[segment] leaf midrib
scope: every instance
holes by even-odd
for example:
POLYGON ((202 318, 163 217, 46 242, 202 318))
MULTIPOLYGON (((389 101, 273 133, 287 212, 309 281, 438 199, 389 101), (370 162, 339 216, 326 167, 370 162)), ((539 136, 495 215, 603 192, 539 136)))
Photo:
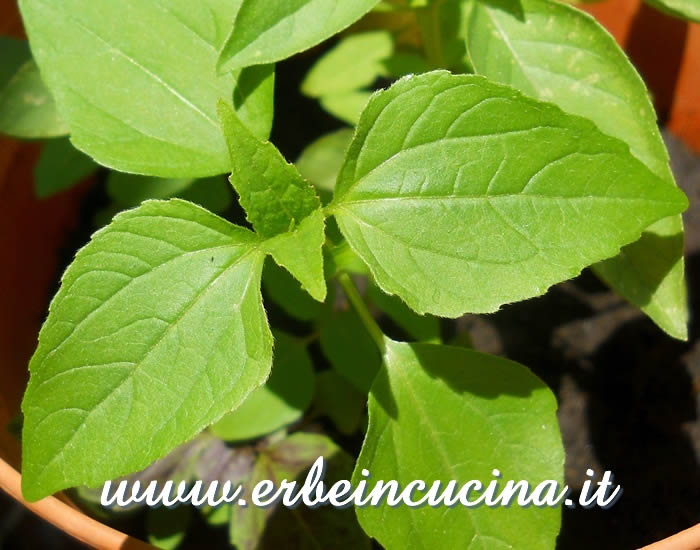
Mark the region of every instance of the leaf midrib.
MULTIPOLYGON (((343 193, 338 202, 344 202, 346 196, 352 192, 359 184, 370 177, 378 170, 390 162, 409 152, 447 143, 458 143, 483 140, 481 141, 487 141, 513 135, 526 134, 540 130, 554 130, 564 131, 568 134, 571 130, 571 128, 559 126, 545 125, 540 125, 527 128, 512 130, 508 130, 501 132, 450 137, 442 136, 432 140, 408 147, 402 148, 383 159, 374 166, 369 169, 352 183, 343 193)), ((613 151, 585 152, 577 149, 569 154, 579 154, 587 156, 616 156, 613 151)), ((368 145, 366 140, 357 155, 357 160, 368 145)), ((355 180, 357 176, 357 166, 353 175, 355 180)), ((574 115, 570 116, 580 119, 574 115)), ((337 204, 335 200, 332 204, 337 204)))
MULTIPOLYGON (((395 373, 402 379, 404 388, 410 399, 414 404, 416 410, 423 419, 428 429, 427 433, 439 455, 447 470, 450 474, 450 478, 458 481, 459 478, 447 451, 442 443, 441 439, 435 435, 436 431, 431 421, 422 404, 414 392, 409 381, 409 375, 401 368, 394 367, 389 370, 395 373)), ((470 519, 475 532, 480 531, 471 509, 467 507, 465 509, 470 519)), ((409 514, 412 514, 413 510, 409 510, 409 514)), ((389 366, 388 360, 385 366, 389 366)))
POLYGON ((489 202, 500 199, 529 199, 534 198, 540 200, 562 200, 571 201, 582 200, 638 202, 660 204, 679 204, 679 201, 651 199, 640 197, 608 196, 592 195, 570 196, 546 195, 526 193, 506 193, 508 194, 490 195, 470 195, 466 196, 449 195, 397 196, 343 200, 343 204, 338 206, 338 209, 344 210, 348 210, 348 206, 354 204, 369 204, 383 202, 419 201, 423 200, 427 202, 435 201, 466 202, 472 202, 485 201, 489 202))

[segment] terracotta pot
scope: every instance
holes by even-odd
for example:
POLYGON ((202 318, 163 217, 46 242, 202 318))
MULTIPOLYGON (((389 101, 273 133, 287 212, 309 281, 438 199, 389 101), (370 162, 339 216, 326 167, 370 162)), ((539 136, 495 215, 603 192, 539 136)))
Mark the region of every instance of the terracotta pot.
MULTIPOLYGON (((35 347, 38 333, 57 273, 59 252, 69 232, 77 225, 80 204, 87 188, 85 184, 48 200, 35 199, 33 188, 33 168, 39 152, 39 145, 0 138, 0 200, 3 210, 0 220, 0 253, 3 259, 0 277, 0 361, 2 367, 0 393, 0 487, 31 510, 68 534, 94 548, 107 549, 150 549, 154 547, 115 530, 83 514, 62 494, 29 504, 22 497, 20 487, 20 442, 4 428, 18 414, 22 395, 28 378, 27 364, 35 347)), ((0 35, 23 37, 23 31, 15 2, 3 2, 0 6, 0 35)))
POLYGON ((700 523, 694 526, 668 538, 640 549, 642 550, 698 550, 700 547, 700 523))
POLYGON ((4 428, 19 411, 20 402, 27 379, 27 364, 36 345, 36 340, 57 273, 59 252, 69 232, 76 226, 80 203, 87 187, 83 185, 49 200, 39 200, 34 197, 32 171, 38 152, 38 146, 0 138, 0 202, 3 206, 3 214, 0 218, 0 249, 3 259, 3 268, 0 272, 0 357, 2 368, 2 383, 0 387, 0 463, 0 487, 28 508, 70 535, 95 548, 108 549, 126 548, 144 549, 153 547, 93 520, 74 507, 63 494, 30 504, 23 500, 20 489, 20 448, 19 441, 4 428))
POLYGON ((608 0, 590 4, 581 4, 577 6, 595 16, 608 30, 626 51, 644 79, 652 94, 660 121, 694 150, 700 153, 700 24, 688 23, 655 10, 640 0, 608 0))

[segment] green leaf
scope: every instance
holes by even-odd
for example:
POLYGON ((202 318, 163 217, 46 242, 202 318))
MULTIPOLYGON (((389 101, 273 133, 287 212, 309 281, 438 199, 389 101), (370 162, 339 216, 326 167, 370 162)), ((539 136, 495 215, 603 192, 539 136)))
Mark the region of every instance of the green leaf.
MULTIPOLYGON (((194 3, 184 0, 130 0, 115 2, 108 0, 70 0, 59 2, 40 0, 20 0, 20 7, 36 60, 64 118, 70 126, 73 143, 103 165, 123 171, 165 177, 203 177, 227 172, 229 164, 227 150, 217 119, 217 101, 222 98, 232 106, 236 74, 229 73, 216 75, 218 54, 240 0, 205 0, 194 3)), ((258 109, 246 109, 238 104, 240 117, 254 116, 258 109)), ((263 97, 269 96, 268 86, 261 86, 263 97)), ((257 127, 261 121, 245 119, 257 127)), ((247 98, 258 105, 257 99, 247 98)))
POLYGON ((656 115, 643 81, 613 38, 590 15, 565 4, 540 0, 523 0, 520 4, 523 10, 522 16, 507 10, 499 0, 488 3, 477 1, 472 14, 469 37, 469 51, 476 71, 492 80, 513 86, 525 94, 554 103, 565 111, 590 119, 606 134, 620 139, 629 145, 633 154, 658 176, 671 180, 668 155, 656 123, 656 115))
POLYGON ((394 41, 390 32, 383 30, 379 30, 350 35, 342 40, 333 48, 320 58, 310 70, 302 84, 301 89, 305 95, 316 98, 349 92, 371 86, 376 79, 387 74, 383 61, 392 55, 394 48, 394 41))
POLYGON ((234 411, 228 414, 211 427, 212 433, 227 441, 239 441, 259 437, 273 432, 298 420, 303 414, 311 402, 314 388, 314 375, 312 363, 303 343, 282 332, 273 332, 275 343, 275 353, 271 375, 266 384, 256 390, 234 411))
POLYGON ((332 370, 327 370, 318 374, 316 380, 316 390, 315 401, 318 412, 330 418, 342 434, 351 435, 359 429, 367 401, 367 396, 354 388, 344 377, 332 370))
POLYGON ((383 312, 412 338, 418 341, 440 343, 440 324, 439 319, 430 315, 419 315, 413 311, 403 302, 399 298, 385 294, 379 288, 372 284, 368 287, 367 296, 372 303, 383 312))
POLYGON ((606 134, 620 139, 629 145, 632 153, 660 177, 671 180, 668 155, 657 126, 656 115, 643 82, 614 39, 588 14, 565 4, 539 0, 521 0, 522 15, 510 12, 500 0, 489 0, 489 2, 476 1, 471 18, 468 46, 475 70, 491 80, 510 85, 527 95, 556 104, 565 111, 590 119, 606 134))
POLYGON ((679 215, 658 221, 646 229, 639 240, 623 248, 619 255, 593 266, 595 273, 610 286, 633 304, 638 306, 661 328, 672 337, 682 340, 688 340, 688 309, 683 257, 684 243, 682 220, 679 215))
POLYGON ((148 536, 148 542, 154 546, 162 550, 174 550, 179 547, 185 537, 192 518, 192 508, 187 505, 180 505, 174 508, 167 508, 163 507, 155 508, 148 508, 146 515, 146 529, 148 536))
POLYGON ((22 475, 24 497, 34 501, 61 489, 82 484, 93 486, 145 467, 241 404, 247 396, 267 379, 272 361, 272 342, 259 289, 264 256, 257 236, 187 202, 173 200, 145 202, 141 207, 119 214, 109 226, 99 231, 79 253, 63 277, 61 288, 52 302, 48 318, 41 331, 38 348, 30 363, 31 376, 22 407, 25 416, 22 475))
MULTIPOLYGON (((327 278, 331 278, 342 272, 346 272, 352 274, 367 276, 370 274, 366 265, 352 249, 349 245, 346 240, 343 239, 338 245, 331 246, 326 250, 328 260, 326 266, 327 274, 327 278)), ((330 222, 334 221, 331 218, 330 222)))
POLYGON ((200 179, 184 178, 161 178, 135 175, 111 171, 107 179, 107 190, 109 197, 122 207, 134 207, 149 199, 180 198, 199 205, 213 212, 218 213, 225 211, 233 202, 232 190, 225 178, 221 176, 200 179))
POLYGON ((287 271, 270 260, 265 263, 262 281, 266 296, 282 308, 288 315, 304 321, 311 321, 316 319, 321 315, 322 304, 310 297, 308 293, 303 290, 299 282, 287 271))
POLYGON ((621 247, 639 238, 644 228, 657 220, 685 210, 688 199, 671 183, 657 177, 632 155, 625 144, 602 134, 589 120, 563 113, 559 108, 523 96, 512 89, 486 81, 481 77, 439 71, 399 81, 391 89, 374 95, 363 116, 341 172, 331 208, 347 241, 367 264, 379 286, 388 294, 397 294, 415 311, 449 317, 495 311, 503 304, 540 295, 551 285, 574 276, 588 265, 615 255, 621 247))
POLYGON ((57 113, 54 100, 40 77, 38 69, 31 56, 28 42, 0 35, 0 49, 2 56, 0 63, 0 132, 19 138, 45 138, 61 136, 68 133, 68 129, 57 113))
POLYGON ((328 112, 343 121, 353 126, 358 123, 361 114, 373 94, 368 91, 353 91, 347 93, 325 96, 320 99, 321 106, 328 112))
POLYGON ((316 186, 318 190, 330 192, 334 190, 337 177, 343 163, 345 154, 352 139, 353 131, 347 127, 323 136, 305 148, 296 162, 297 169, 304 178, 316 186))
POLYGON ((650 5, 661 11, 677 17, 698 23, 700 23, 700 3, 696 0, 644 0, 650 5))
POLYGON ((302 287, 316 300, 323 303, 327 294, 326 281, 324 275, 324 269, 322 248, 325 241, 325 218, 322 210, 318 209, 302 221, 296 229, 269 239, 264 244, 264 250, 270 254, 279 265, 285 268, 301 283, 302 287))
MULTIPOLYGON (((303 506, 292 509, 281 506, 258 507, 250 505, 243 507, 234 505, 230 528, 230 541, 239 550, 256 550, 288 548, 329 548, 355 550, 370 550, 370 541, 360 528, 352 508, 336 509, 329 506, 310 508, 303 506)), ((251 494, 253 487, 262 480, 271 480, 277 488, 283 480, 303 482, 305 473, 320 455, 327 460, 325 483, 332 484, 341 479, 348 479, 352 469, 352 459, 329 439, 323 435, 298 432, 288 438, 269 446, 260 453, 252 475, 244 486, 247 495, 251 494)))
POLYGON ((270 3, 266 0, 243 0, 235 19, 233 29, 222 50, 218 68, 222 72, 237 68, 275 62, 312 47, 347 27, 372 9, 380 0, 354 0, 350 2, 339 0, 294 0, 270 3))
MULTIPOLYGON (((657 126, 656 115, 643 82, 614 39, 591 16, 564 4, 539 0, 525 0, 520 3, 522 14, 507 9, 503 3, 476 1, 472 16, 468 44, 475 70, 492 80, 511 85, 527 95, 554 103, 566 111, 590 119, 605 133, 626 142, 634 155, 659 177, 673 183, 667 152, 657 126)), ((687 311, 682 253, 683 229, 681 216, 677 216, 672 220, 666 220, 661 234, 650 228, 642 238, 602 265, 594 266, 594 270, 614 289, 644 311, 670 335, 687 339, 687 311), (675 227, 675 236, 668 231, 675 227), (640 261, 646 255, 649 261, 640 261)))
POLYGON ((400 77, 407 74, 423 72, 429 70, 426 60, 416 52, 408 51, 394 51, 394 38, 388 31, 379 30, 350 35, 343 39, 314 65, 307 75, 302 85, 302 92, 308 96, 318 98, 322 106, 327 112, 352 125, 356 124, 364 107, 372 93, 367 90, 378 78, 400 77), (337 67, 344 67, 340 72, 337 67))
POLYGON ((269 139, 272 128, 274 111, 273 107, 274 101, 275 69, 273 64, 248 67, 236 73, 236 86, 234 90, 234 106, 238 115, 245 123, 253 135, 262 140, 269 139))
POLYGON ((272 143, 260 141, 243 125, 231 108, 222 102, 220 106, 219 115, 229 147, 232 169, 231 182, 239 195, 241 205, 245 208, 247 217, 258 234, 266 238, 265 248, 273 257, 277 263, 286 268, 301 282, 303 287, 318 301, 324 301, 326 294, 326 287, 323 275, 323 259, 321 250, 325 237, 324 217, 319 199, 312 186, 301 177, 294 165, 288 163, 272 143))
POLYGON ((334 370, 351 382, 356 389, 364 394, 368 392, 381 363, 381 356, 374 342, 359 318, 353 310, 347 310, 328 316, 320 325, 320 342, 321 348, 334 370))
MULTIPOLYGON (((470 480, 479 480, 486 486, 493 478, 492 469, 500 470, 503 480, 528 480, 533 486, 547 479, 563 483, 564 452, 556 417, 556 399, 549 389, 523 366, 507 360, 463 349, 425 344, 402 344, 388 340, 384 366, 372 388, 369 401, 369 428, 352 478, 356 487, 363 469, 369 470, 373 480, 398 480, 403 487, 413 480, 424 480, 429 488, 435 480, 442 481, 442 491, 450 480, 456 480, 460 486, 470 480)), ((368 506, 356 510, 364 530, 386 548, 516 548, 520 550, 554 548, 560 522, 560 509, 512 506, 505 508, 474 507, 388 506, 368 506)), ((425 491, 415 491, 413 500, 424 497, 425 491)), ((471 492, 472 501, 481 494, 471 492)))
POLYGON ((312 186, 304 180, 292 164, 287 163, 275 146, 269 142, 262 142, 250 133, 237 117, 230 107, 222 103, 219 114, 229 147, 232 169, 231 182, 239 195, 241 205, 245 208, 248 219, 258 234, 266 238, 273 237, 293 230, 307 217, 322 206, 312 186))
POLYGON ((36 195, 40 198, 46 198, 67 189, 80 182, 97 170, 98 166, 87 156, 76 149, 67 138, 49 140, 44 144, 38 161, 34 169, 36 195))

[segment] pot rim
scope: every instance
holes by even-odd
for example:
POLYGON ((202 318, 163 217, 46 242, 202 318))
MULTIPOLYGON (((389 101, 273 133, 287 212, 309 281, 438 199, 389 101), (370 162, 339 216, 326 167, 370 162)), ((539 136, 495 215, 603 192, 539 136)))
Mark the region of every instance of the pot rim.
POLYGON ((640 550, 698 550, 700 547, 700 523, 697 524, 667 538, 644 547, 640 550))
POLYGON ((155 550, 155 547, 106 525, 90 517, 54 496, 50 496, 33 503, 27 501, 23 498, 21 490, 21 474, 0 457, 0 488, 28 509, 72 537, 93 548, 108 550, 120 549, 127 550, 155 550))

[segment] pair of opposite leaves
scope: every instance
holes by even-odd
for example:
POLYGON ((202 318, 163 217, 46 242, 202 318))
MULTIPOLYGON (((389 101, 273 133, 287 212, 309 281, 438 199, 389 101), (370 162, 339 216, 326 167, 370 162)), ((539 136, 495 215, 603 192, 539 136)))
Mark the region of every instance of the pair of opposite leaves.
MULTIPOLYGON (((260 266, 267 252, 293 272, 317 298, 325 287, 318 263, 294 261, 300 257, 320 258, 324 217, 308 191, 270 147, 248 141, 256 169, 272 167, 280 194, 255 186, 259 173, 233 159, 235 181, 258 236, 183 202, 149 203, 119 217, 79 254, 55 300, 32 364, 32 381, 26 398, 25 469, 29 492, 33 498, 76 483, 94 483, 142 467, 240 403, 268 375, 272 344, 259 297, 260 266), (128 451, 126 458, 110 454, 107 450, 128 451), (152 423, 134 422, 145 415, 152 423)), ((542 293, 547 286, 577 273, 584 266, 614 254, 619 247, 634 240, 649 223, 685 208, 683 195, 648 172, 621 143, 602 135, 592 124, 478 78, 435 73, 403 81, 375 97, 366 110, 340 176, 336 197, 331 208, 350 243, 369 265, 381 287, 402 297, 416 310, 451 316, 467 311, 491 311, 503 303, 542 293), (531 156, 533 145, 551 147, 531 156), (561 180, 570 182, 562 193, 561 180)))
MULTIPOLYGON (((194 5, 183 0, 111 3, 74 0, 57 4, 35 0, 21 0, 20 5, 35 56, 64 117, 70 123, 73 142, 104 165, 126 171, 169 177, 199 177, 226 172, 230 166, 216 116, 216 101, 222 97, 235 106, 241 119, 262 139, 268 136, 272 118, 272 69, 264 66, 321 42, 376 6, 378 0, 365 0, 347 3, 336 0, 296 0, 271 4, 264 0, 205 0, 194 5), (120 86, 103 85, 119 80, 120 86), (231 21, 235 21, 236 32, 231 32, 231 21), (110 22, 122 19, 118 28, 110 22)), ((643 83, 611 37, 594 20, 574 8, 545 0, 525 0, 514 4, 491 0, 468 3, 460 17, 468 17, 467 47, 476 72, 594 121, 604 132, 629 144, 634 155, 658 175, 672 181, 667 157, 643 83)), ((680 216, 673 216, 648 228, 637 243, 623 249, 619 255, 593 268, 615 290, 649 315, 664 331, 677 338, 687 338, 687 311, 683 264, 683 230, 680 216)), ((439 24, 454 25, 441 17, 442 4, 433 6, 439 24)), ((684 2, 675 1, 666 8, 682 11, 684 2)))
MULTIPOLYGON (((324 297, 321 251, 324 215, 313 191, 269 144, 262 144, 246 131, 230 109, 223 108, 234 165, 233 179, 257 235, 183 201, 151 202, 119 215, 76 256, 54 301, 31 364, 32 376, 25 400, 25 490, 32 499, 76 483, 92 484, 143 467, 241 403, 269 374, 272 343, 259 293, 261 265, 267 253, 292 272, 317 299, 324 297)), ((340 175, 335 198, 330 207, 348 241, 365 260, 381 288, 400 296, 415 309, 445 316, 493 310, 504 303, 540 294, 549 286, 614 253, 657 219, 681 211, 688 203, 682 193, 638 162, 623 143, 602 134, 593 124, 478 77, 436 72, 403 80, 375 96, 366 109, 340 175)))

